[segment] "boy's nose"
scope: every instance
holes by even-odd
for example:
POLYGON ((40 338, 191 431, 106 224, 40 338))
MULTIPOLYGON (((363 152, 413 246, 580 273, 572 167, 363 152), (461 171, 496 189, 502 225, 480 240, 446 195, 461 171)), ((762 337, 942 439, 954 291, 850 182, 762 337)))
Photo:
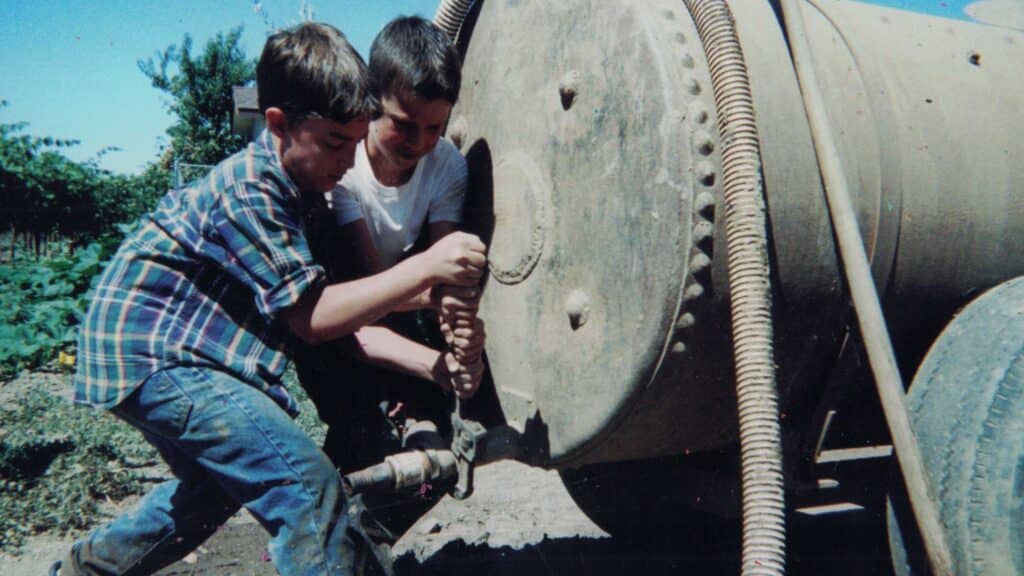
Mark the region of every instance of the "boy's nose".
POLYGON ((414 149, 418 149, 424 140, 424 135, 422 130, 417 129, 415 130, 411 130, 407 139, 407 143, 408 147, 414 149))
POLYGON ((355 153, 353 152, 351 153, 347 153, 342 156, 340 164, 341 164, 342 172, 346 171, 354 166, 355 153))

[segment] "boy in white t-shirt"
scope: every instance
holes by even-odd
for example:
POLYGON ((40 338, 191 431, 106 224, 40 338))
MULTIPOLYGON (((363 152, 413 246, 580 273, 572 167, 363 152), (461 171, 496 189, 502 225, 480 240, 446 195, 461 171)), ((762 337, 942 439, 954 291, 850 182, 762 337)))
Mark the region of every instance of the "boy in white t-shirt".
MULTIPOLYGON (((386 25, 371 46, 369 69, 381 103, 381 112, 371 123, 367 137, 357 148, 355 163, 331 194, 333 228, 324 237, 321 253, 333 275, 346 279, 377 273, 401 261, 423 240, 428 246, 458 229, 467 182, 466 162, 456 147, 441 135, 461 85, 460 61, 455 48, 443 30, 419 17, 401 17, 386 25)), ((439 338, 432 345, 451 348, 445 358, 467 368, 474 377, 468 382, 463 379, 455 393, 461 397, 473 396, 483 371, 480 355, 484 337, 481 322, 475 318, 480 292, 475 288, 440 287, 413 297, 399 309, 429 313, 390 319, 382 325, 366 327, 355 334, 354 362, 338 359, 332 349, 318 351, 316 360, 297 361, 299 376, 329 428, 324 450, 344 473, 380 462, 387 453, 402 449, 410 430, 401 430, 403 423, 420 420, 416 428, 425 427, 433 448, 440 439, 425 422, 433 420, 444 428, 451 403, 424 381, 392 375, 357 360, 376 356, 373 352, 387 347, 387 356, 403 358, 411 366, 407 374, 423 373, 414 369, 419 358, 435 358, 437 352, 423 344, 423 316, 439 317, 444 341, 439 338), (335 384, 338 380, 361 379, 358 399, 335 384)), ((436 381, 443 382, 445 366, 435 366, 436 381)))

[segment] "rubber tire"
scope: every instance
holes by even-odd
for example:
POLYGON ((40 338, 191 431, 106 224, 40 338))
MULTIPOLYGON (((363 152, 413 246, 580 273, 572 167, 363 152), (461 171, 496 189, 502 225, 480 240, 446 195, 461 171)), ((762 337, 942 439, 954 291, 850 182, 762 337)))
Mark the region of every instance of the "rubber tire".
MULTIPOLYGON (((1007 282, 978 297, 947 325, 928 353, 914 379, 908 397, 908 407, 935 495, 958 575, 1008 575, 1024 573, 1024 389, 1024 276, 1007 282)), ((895 573, 901 576, 927 573, 925 555, 900 482, 889 496, 889 537, 895 573)))
POLYGON ((570 495, 583 512, 597 525, 621 542, 658 546, 666 543, 686 555, 715 555, 720 552, 738 555, 740 535, 738 480, 733 475, 738 466, 738 455, 717 454, 706 457, 677 457, 599 464, 560 471, 562 481, 570 495), (727 503, 716 513, 692 506, 705 496, 727 503), (721 479, 716 483, 707 481, 709 472, 721 479))

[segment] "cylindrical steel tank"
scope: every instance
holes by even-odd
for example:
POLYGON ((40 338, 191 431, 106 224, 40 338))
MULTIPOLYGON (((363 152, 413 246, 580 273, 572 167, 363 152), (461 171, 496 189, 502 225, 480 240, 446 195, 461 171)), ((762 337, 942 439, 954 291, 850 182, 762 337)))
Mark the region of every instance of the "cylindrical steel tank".
MULTIPOLYGON (((480 312, 488 328, 487 356, 503 414, 512 426, 543 432, 528 435, 541 464, 556 467, 674 454, 720 447, 736 440, 736 422, 729 321, 717 115, 704 49, 692 19, 681 0, 487 1, 477 3, 459 36, 464 56, 462 96, 452 115, 448 133, 469 158, 473 195, 467 213, 490 247, 490 268, 480 312)), ((859 213, 859 222, 903 368, 909 371, 955 309, 976 293, 1024 270, 1024 79, 1024 5, 1006 0, 987 0, 936 15, 847 0, 815 0, 804 5, 813 58, 859 213)), ((834 356, 844 327, 843 282, 807 121, 782 28, 770 3, 756 0, 729 1, 737 25, 755 101, 769 223, 779 388, 784 411, 811 393, 834 356)))

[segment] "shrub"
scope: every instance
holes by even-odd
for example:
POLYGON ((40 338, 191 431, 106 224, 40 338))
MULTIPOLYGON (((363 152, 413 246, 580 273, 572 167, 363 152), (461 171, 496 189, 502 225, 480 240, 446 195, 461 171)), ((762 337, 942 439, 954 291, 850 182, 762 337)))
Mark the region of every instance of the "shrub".
POLYGON ((98 504, 106 499, 117 500, 142 491, 143 487, 137 468, 157 462, 156 452, 138 432, 116 418, 87 409, 75 408, 65 400, 44 390, 31 389, 18 397, 14 406, 0 408, 0 521, 0 551, 16 552, 27 536, 49 531, 61 534, 90 527, 101 517, 98 504))
POLYGON ((88 306, 90 284, 101 268, 109 249, 105 249, 97 242, 70 255, 63 255, 37 262, 24 256, 9 264, 0 265, 0 379, 11 377, 19 371, 38 367, 56 358, 60 352, 73 352, 77 336, 77 328, 88 306))

